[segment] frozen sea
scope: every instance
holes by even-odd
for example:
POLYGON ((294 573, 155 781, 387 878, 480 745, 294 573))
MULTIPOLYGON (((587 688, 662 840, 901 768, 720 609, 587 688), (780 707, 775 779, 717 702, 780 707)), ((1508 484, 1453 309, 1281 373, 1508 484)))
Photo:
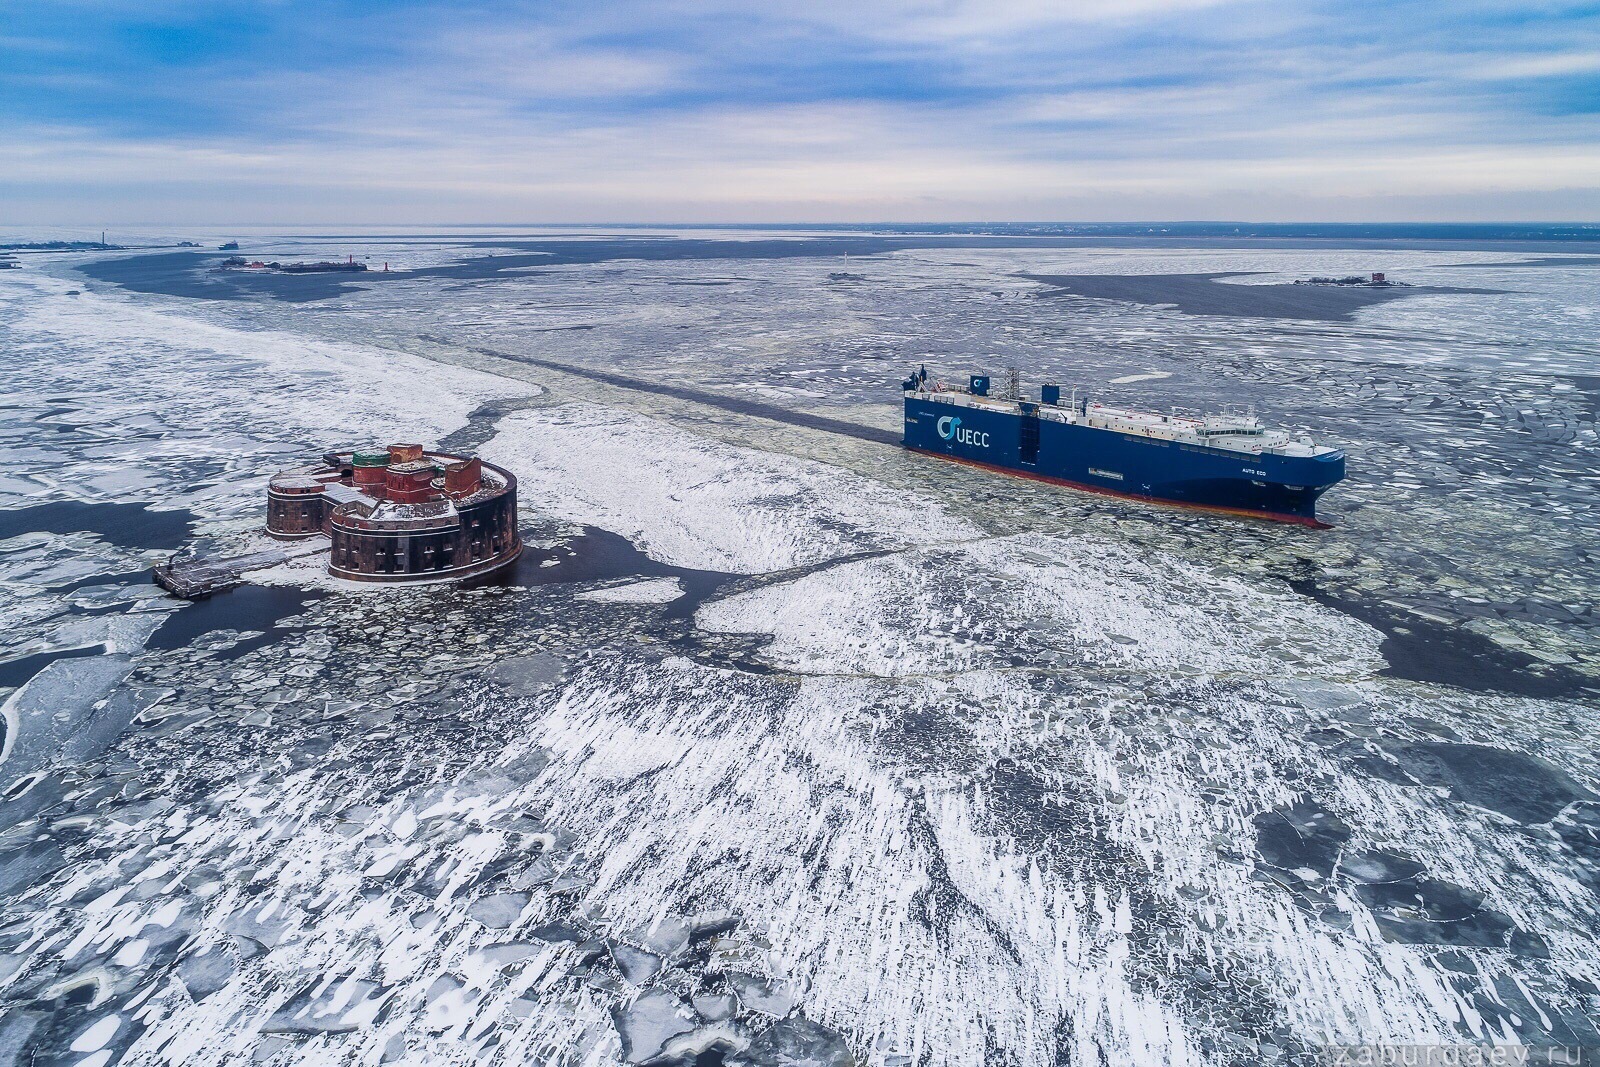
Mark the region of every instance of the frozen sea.
POLYGON ((1148 239, 919 233, 352 230, 336 234, 148 232, 124 250, 24 255, 0 276, 0 729, 0 1065, 311 1064, 1149 1065, 1307 1063, 1348 1044, 1600 1047, 1600 437, 1600 248, 1584 242, 1148 239), (1114 500, 948 466, 898 449, 898 380, 922 362, 951 377, 1007 367, 1130 404, 1200 408, 1235 402, 1347 449, 1350 477, 1323 498, 1319 532, 1114 500), (513 574, 477 588, 377 589, 336 583, 299 559, 194 605, 163 596, 147 569, 183 546, 224 553, 258 550, 267 476, 330 449, 399 439, 476 451, 517 472, 527 553, 513 574), (367 275, 218 274, 227 237, 260 259, 363 258, 367 275), (1415 288, 1384 296, 1295 292, 1294 278, 1379 270, 1415 288))

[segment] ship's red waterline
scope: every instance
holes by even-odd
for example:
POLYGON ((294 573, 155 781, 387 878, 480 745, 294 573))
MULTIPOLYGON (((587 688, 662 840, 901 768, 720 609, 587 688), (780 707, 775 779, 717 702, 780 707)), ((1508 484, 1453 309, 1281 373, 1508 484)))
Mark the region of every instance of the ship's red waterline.
POLYGON ((1104 496, 1168 507, 1226 515, 1257 520, 1299 525, 1314 529, 1332 529, 1332 525, 1316 519, 1302 516, 1175 501, 1101 487, 941 453, 905 444, 906 451, 913 453, 1013 477, 1046 483, 1104 496))

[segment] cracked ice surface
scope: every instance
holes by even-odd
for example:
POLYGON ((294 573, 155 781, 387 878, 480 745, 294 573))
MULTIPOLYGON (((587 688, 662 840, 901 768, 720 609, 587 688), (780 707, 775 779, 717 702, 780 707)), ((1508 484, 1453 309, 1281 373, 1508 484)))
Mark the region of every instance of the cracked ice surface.
MULTIPOLYGON (((17 648, 42 654, 103 647, 116 658, 57 661, 8 698, 31 713, 69 704, 87 730, 63 721, 37 733, 26 777, 4 773, 1 800, 0 1048, 24 1047, 42 1064, 613 1063, 722 1054, 729 1063, 1020 1064, 1287 1063, 1330 1041, 1600 1043, 1593 1029, 1600 815, 1591 706, 1405 681, 1385 674, 1378 632, 1288 590, 1285 560, 1314 555, 1387 593, 1405 548, 1362 547, 1362 526, 1312 536, 1176 517, 909 461, 848 441, 552 395, 483 427, 479 402, 529 395, 524 382, 421 360, 370 342, 412 317, 470 332, 473 316, 507 349, 522 325, 581 319, 593 271, 578 269, 432 297, 420 280, 319 308, 179 307, 96 295, 80 305, 36 274, 4 312, 39 379, 19 410, 54 426, 52 397, 73 394, 82 425, 46 449, 28 421, 5 424, 27 448, 22 496, 51 500, 87 471, 93 500, 142 500, 146 481, 117 475, 132 456, 213 528, 253 525, 263 464, 305 448, 313 434, 403 432, 391 416, 445 435, 474 420, 522 478, 532 573, 482 589, 327 591, 266 638, 241 618, 172 649, 145 650, 145 600, 110 578, 147 554, 97 535, 24 535, 6 543, 17 648), (622 534, 679 571, 611 572, 582 558, 592 526, 622 534), (526 284, 573 301, 512 314, 495 293, 526 284), (387 367, 438 374, 449 389, 418 397, 387 367)), ((696 271, 728 275, 729 346, 763 315, 791 333, 750 343, 805 347, 803 326, 782 316, 796 290, 808 315, 844 298, 804 287, 805 263, 760 272, 738 263, 641 269, 612 336, 561 345, 713 379, 738 368, 626 341, 695 317, 639 297, 696 271)), ((916 330, 954 315, 987 331, 979 295, 1015 312, 1026 285, 946 285, 958 269, 1005 275, 1016 255, 915 253, 861 265, 912 294, 933 278, 916 330)), ((1297 360, 1274 348, 1239 357, 1236 373, 1322 394, 1308 350, 1326 356, 1345 336, 1292 330, 1297 360)), ((883 366, 856 355, 917 340, 907 325, 792 373, 845 391, 877 389, 883 366)), ((1282 255, 1116 255, 1121 270, 1291 268, 1282 255)), ((1096 335, 1141 349, 1164 312, 1102 307, 1080 312, 1096 335)), ((1515 467, 1499 423, 1469 438, 1495 477, 1515 467)), ((1398 368, 1417 345, 1385 331, 1389 307, 1358 324, 1398 368)), ((1211 361, 1241 337, 1224 326, 1194 336, 1211 361)), ((1401 306, 1417 330, 1460 301, 1401 306)), ((1512 545, 1488 582, 1534 566, 1512 545)), ((1388 501, 1377 482, 1349 486, 1351 500, 1388 501)), ((1193 378, 1193 367, 1157 350, 1151 364, 1193 378)), ((1061 270, 1093 259, 1051 252, 1061 270)))
POLYGON ((950 674, 1007 668, 1273 675, 1315 667, 1324 678, 1379 667, 1374 633, 1285 594, 1274 594, 1158 556, 1140 556, 1091 536, 1072 540, 1026 535, 948 546, 927 546, 890 557, 842 564, 781 585, 720 600, 701 611, 700 622, 709 630, 753 630, 776 635, 767 655, 792 670, 875 675, 950 674))

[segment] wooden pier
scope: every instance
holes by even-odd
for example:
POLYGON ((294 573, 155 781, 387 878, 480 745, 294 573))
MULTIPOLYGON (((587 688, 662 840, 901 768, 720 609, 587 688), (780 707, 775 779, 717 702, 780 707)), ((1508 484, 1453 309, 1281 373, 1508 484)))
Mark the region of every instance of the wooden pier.
POLYGON ((275 548, 229 557, 183 558, 181 553, 153 568, 153 577, 157 584, 179 598, 197 600, 240 583, 245 573, 272 567, 292 559, 329 550, 329 540, 325 537, 315 537, 291 549, 275 548))

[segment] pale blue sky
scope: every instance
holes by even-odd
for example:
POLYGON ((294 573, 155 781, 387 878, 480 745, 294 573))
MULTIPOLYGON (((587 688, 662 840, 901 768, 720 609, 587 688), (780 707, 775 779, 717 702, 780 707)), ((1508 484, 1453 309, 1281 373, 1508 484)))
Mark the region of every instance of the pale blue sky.
POLYGON ((6 222, 49 224, 664 221, 1085 220, 1229 218, 1255 220, 1592 220, 1600 216, 1600 4, 1457 1, 1316 3, 1207 0, 981 0, 784 3, 719 0, 511 3, 86 0, 9 6, 0 25, 0 197, 6 222))

